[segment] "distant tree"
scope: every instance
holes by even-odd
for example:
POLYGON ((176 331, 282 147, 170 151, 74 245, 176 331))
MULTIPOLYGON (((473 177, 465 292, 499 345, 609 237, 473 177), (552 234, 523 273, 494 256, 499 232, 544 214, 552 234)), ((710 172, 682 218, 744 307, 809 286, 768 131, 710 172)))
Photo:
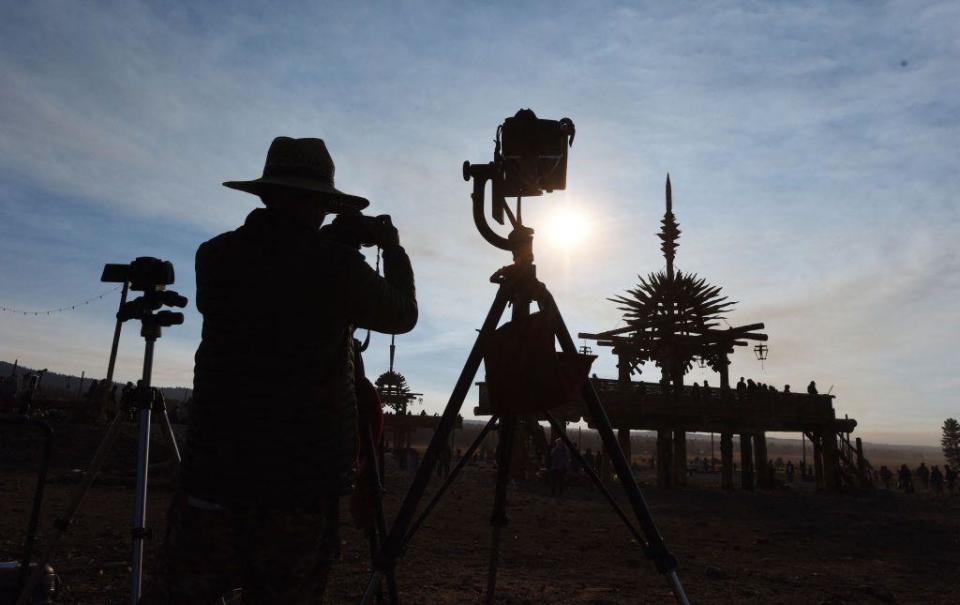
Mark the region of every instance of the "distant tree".
POLYGON ((952 418, 948 418, 943 422, 941 443, 944 455, 947 460, 950 464, 960 466, 960 422, 956 419, 952 418))

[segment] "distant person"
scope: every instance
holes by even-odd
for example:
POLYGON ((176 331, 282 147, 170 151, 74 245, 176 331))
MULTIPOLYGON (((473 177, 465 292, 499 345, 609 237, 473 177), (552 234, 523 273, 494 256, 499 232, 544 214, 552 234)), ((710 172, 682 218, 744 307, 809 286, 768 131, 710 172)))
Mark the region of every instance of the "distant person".
POLYGON ((420 454, 414 447, 409 447, 407 455, 407 470, 414 474, 416 473, 419 467, 420 463, 420 454))
POLYGON ((583 456, 583 464, 593 471, 596 465, 596 461, 593 456, 593 449, 588 447, 587 452, 583 456))
POLYGON ((930 470, 922 461, 916 470, 915 473, 921 484, 924 490, 929 489, 930 470))
POLYGON ((740 378, 736 385, 736 390, 739 392, 746 391, 747 389, 747 385, 745 381, 744 377, 740 377, 740 378))
POLYGON ((954 491, 957 479, 957 471, 952 467, 948 463, 944 467, 944 471, 948 493, 952 494, 954 491))
POLYGON ((790 394, 791 392, 791 388, 789 384, 785 384, 787 385, 784 385, 783 393, 786 394, 790 394))
POLYGON ((710 384, 709 386, 708 380, 705 379, 703 382, 703 388, 709 390, 710 388, 710 384))
POLYGON ((914 488, 912 480, 912 474, 909 468, 906 464, 902 464, 898 472, 898 487, 906 494, 914 493, 914 488))
POLYGON ((785 467, 785 471, 786 479, 788 483, 792 483, 794 480, 795 468, 792 461, 788 461, 785 467))
POLYGON ((452 453, 450 445, 445 439, 440 448, 438 455, 438 460, 436 470, 438 477, 444 477, 448 476, 450 472, 452 453))
POLYGON ((887 466, 881 465, 879 472, 880 479, 883 484, 885 489, 888 491, 890 490, 890 486, 893 474, 887 466))
POLYGON ((562 496, 566 480, 566 476, 571 464, 571 456, 566 446, 560 438, 556 438, 550 451, 548 473, 551 491, 551 496, 562 496))
POLYGON ((752 379, 748 379, 746 385, 746 390, 749 392, 753 392, 757 391, 757 385, 752 379))
POLYGON ((365 199, 340 192, 334 186, 334 164, 322 140, 279 137, 270 145, 262 178, 224 185, 259 196, 266 207, 251 211, 242 227, 202 243, 196 254, 196 307, 203 317, 202 340, 195 356, 193 401, 176 492, 172 500, 156 588, 143 603, 215 603, 228 588, 242 587, 245 603, 309 603, 323 601, 327 576, 341 542, 338 535, 340 499, 352 491, 358 437, 353 329, 360 328, 395 334, 411 331, 418 317, 412 268, 388 216, 365 220, 359 213, 369 204, 365 199), (359 248, 374 245, 382 248, 383 278, 366 263, 359 248), (321 230, 326 214, 340 214, 321 230))
POLYGON ((943 494, 944 481, 944 477, 938 466, 934 465, 931 470, 929 478, 931 487, 932 487, 935 494, 939 496, 943 494))
POLYGON ((815 380, 811 380, 807 388, 807 393, 811 395, 819 395, 815 380))
POLYGON ((99 391, 100 385, 99 379, 93 379, 86 393, 84 398, 87 403, 92 403, 96 398, 99 391))

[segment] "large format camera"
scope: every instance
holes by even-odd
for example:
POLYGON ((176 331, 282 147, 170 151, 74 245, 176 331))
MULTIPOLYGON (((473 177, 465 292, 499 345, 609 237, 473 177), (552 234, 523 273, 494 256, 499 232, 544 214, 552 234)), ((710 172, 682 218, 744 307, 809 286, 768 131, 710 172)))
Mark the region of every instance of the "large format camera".
POLYGON ((506 197, 520 197, 539 196, 546 192, 566 189, 567 151, 575 136, 575 126, 569 118, 559 120, 539 119, 531 109, 521 109, 513 117, 507 118, 499 128, 495 153, 495 163, 499 164, 500 178, 495 181, 496 193, 506 197))
POLYGON ((521 201, 523 197, 537 196, 566 188, 566 176, 568 149, 572 144, 575 134, 574 124, 568 117, 559 120, 539 119, 531 109, 521 109, 512 117, 507 118, 497 129, 493 161, 485 164, 472 164, 468 161, 463 163, 463 178, 468 181, 473 180, 473 210, 474 222, 483 238, 498 248, 512 251, 516 259, 522 256, 532 258, 531 241, 533 230, 523 225, 521 201), (509 237, 503 237, 493 231, 486 219, 484 209, 485 188, 487 182, 491 182, 491 217, 501 226, 508 217, 513 229, 509 237), (508 205, 507 198, 517 198, 515 214, 508 205))

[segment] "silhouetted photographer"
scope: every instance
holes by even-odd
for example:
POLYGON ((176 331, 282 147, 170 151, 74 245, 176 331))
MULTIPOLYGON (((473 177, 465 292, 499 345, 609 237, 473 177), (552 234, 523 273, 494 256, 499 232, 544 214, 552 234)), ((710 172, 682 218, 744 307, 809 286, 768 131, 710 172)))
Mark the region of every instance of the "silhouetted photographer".
POLYGON ((194 388, 179 488, 170 510, 160 585, 151 598, 164 603, 212 603, 229 590, 242 587, 244 603, 307 603, 321 600, 328 571, 338 549, 337 514, 339 499, 353 489, 357 440, 357 399, 354 377, 354 328, 366 328, 385 333, 405 333, 415 326, 418 316, 412 269, 388 215, 370 219, 359 214, 369 201, 334 189, 334 164, 322 140, 279 137, 272 142, 261 179, 223 184, 259 196, 267 208, 254 210, 241 227, 202 244, 196 255, 197 306, 203 317, 202 341, 196 353, 194 388), (379 276, 365 261, 358 248, 375 245, 382 249, 384 277, 379 276), (338 215, 331 225, 320 229, 328 212, 338 215))

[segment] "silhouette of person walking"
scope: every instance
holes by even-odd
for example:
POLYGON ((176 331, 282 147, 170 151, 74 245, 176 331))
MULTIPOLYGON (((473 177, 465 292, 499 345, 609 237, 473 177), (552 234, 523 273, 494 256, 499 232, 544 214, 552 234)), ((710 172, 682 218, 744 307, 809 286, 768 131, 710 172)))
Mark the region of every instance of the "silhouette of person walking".
POLYGON ((920 482, 922 486, 925 490, 929 488, 930 471, 923 461, 922 461, 916 470, 915 473, 920 482))
POLYGON ((195 357, 194 391, 177 491, 169 511, 167 532, 156 584, 146 594, 143 603, 214 603, 239 581, 245 602, 270 603, 322 602, 329 569, 339 549, 338 516, 340 498, 351 491, 358 433, 353 329, 366 328, 386 333, 404 333, 414 328, 418 315, 412 268, 389 217, 369 219, 359 214, 370 202, 334 188, 334 163, 322 140, 279 137, 269 147, 262 178, 223 185, 259 196, 266 207, 252 211, 242 226, 203 243, 196 253, 197 307, 203 318, 202 339, 195 357), (382 248, 384 278, 367 265, 359 250, 363 245, 382 248), (328 212, 339 215, 331 226, 320 229, 328 212))
POLYGON ((885 489, 889 491, 891 482, 893 475, 889 468, 884 465, 882 465, 879 470, 879 474, 880 478, 884 485, 885 489))
POLYGON ((548 471, 552 496, 562 496, 566 480, 566 476, 571 464, 571 456, 566 446, 559 437, 555 440, 549 456, 549 466, 548 471))
POLYGON ((944 477, 937 465, 934 465, 931 470, 929 480, 935 494, 939 496, 943 494, 944 477))
POLYGON ((912 481, 912 473, 906 464, 902 464, 898 473, 898 484, 900 488, 906 495, 914 492, 914 487, 912 481))

